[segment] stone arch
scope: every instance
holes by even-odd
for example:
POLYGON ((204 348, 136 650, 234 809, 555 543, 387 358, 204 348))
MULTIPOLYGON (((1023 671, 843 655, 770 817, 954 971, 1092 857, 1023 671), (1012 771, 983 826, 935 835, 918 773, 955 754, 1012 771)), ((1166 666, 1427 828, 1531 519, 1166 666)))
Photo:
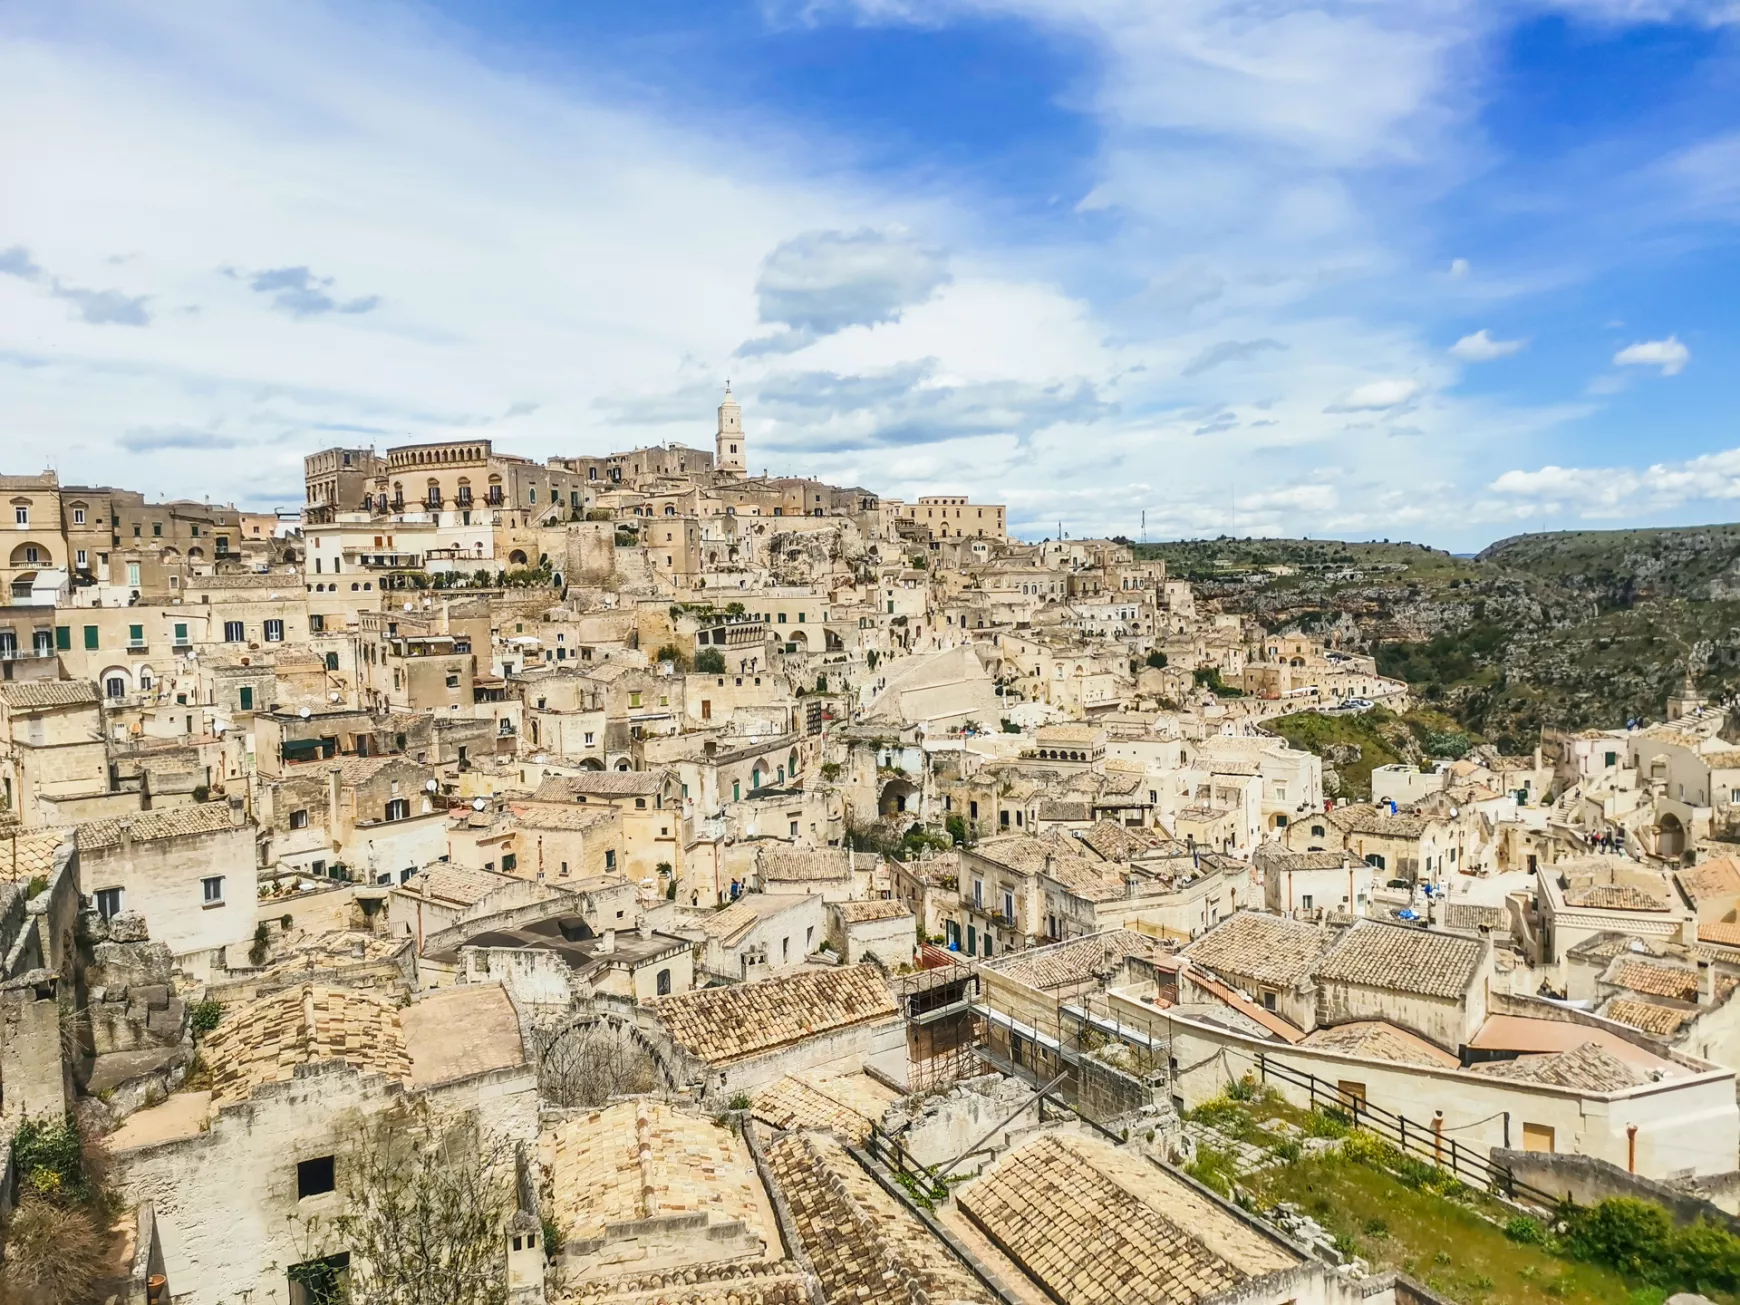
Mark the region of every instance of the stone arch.
POLYGON ((878 800, 878 812, 880 816, 887 817, 903 814, 915 809, 909 806, 909 802, 919 791, 916 785, 902 778, 890 779, 884 786, 878 800))
POLYGON ((515 549, 510 552, 508 560, 511 564, 518 566, 525 566, 528 560, 527 555, 523 550, 515 549))
POLYGON ((123 666, 116 665, 105 668, 97 679, 105 698, 114 699, 123 697, 130 691, 132 682, 130 668, 123 666), (118 684, 120 691, 115 691, 118 684))
MULTIPOLYGON (((630 1017, 608 1010, 588 1010, 575 1014, 536 1036, 539 1093, 556 1104, 572 1106, 603 1106, 615 1092, 609 1089, 630 1085, 609 1082, 614 1067, 604 1066, 594 1082, 576 1082, 570 1070, 574 1060, 609 1039, 615 1046, 604 1045, 606 1052, 619 1054, 624 1048, 642 1059, 651 1086, 661 1086, 669 1092, 684 1088, 690 1078, 681 1053, 657 1030, 649 1030, 630 1017), (577 1096, 598 1096, 597 1100, 559 1099, 577 1096)), ((624 1066, 632 1072, 638 1066, 624 1066)))
POLYGON ((593 771, 604 771, 606 768, 603 761, 595 757, 587 757, 580 762, 580 768, 584 770, 593 771))
POLYGON ((1677 860, 1683 855, 1686 845, 1686 831, 1684 825, 1677 816, 1670 812, 1662 815, 1657 824, 1657 852, 1660 856, 1677 860))
POLYGON ((53 551, 49 544, 33 540, 28 540, 14 547, 11 553, 10 564, 13 568, 29 566, 48 566, 53 564, 53 551))

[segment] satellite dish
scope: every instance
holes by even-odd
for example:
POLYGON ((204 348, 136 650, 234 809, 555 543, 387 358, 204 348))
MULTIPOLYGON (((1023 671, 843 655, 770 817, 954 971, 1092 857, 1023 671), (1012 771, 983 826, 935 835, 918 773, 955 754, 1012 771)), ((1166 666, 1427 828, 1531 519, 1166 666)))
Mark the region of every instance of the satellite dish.
POLYGON ((408 600, 403 603, 403 611, 409 612, 413 610, 413 605, 411 601, 408 600))
POLYGON ((487 808, 488 803, 485 798, 479 797, 473 800, 472 806, 475 811, 481 812, 487 808))
POLYGON ((299 711, 299 717, 305 720, 310 718, 312 714, 310 708, 304 706, 299 711))
POLYGON ((339 692, 335 691, 329 694, 329 701, 336 703, 340 701, 342 695, 339 692))

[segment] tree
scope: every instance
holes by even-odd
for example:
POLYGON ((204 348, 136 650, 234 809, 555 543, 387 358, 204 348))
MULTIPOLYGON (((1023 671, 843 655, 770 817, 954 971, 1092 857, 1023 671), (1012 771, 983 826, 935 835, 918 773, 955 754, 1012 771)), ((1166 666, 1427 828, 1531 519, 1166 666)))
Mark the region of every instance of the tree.
POLYGON ((969 840, 969 829, 965 817, 958 812, 948 814, 945 820, 945 828, 950 838, 956 846, 965 845, 969 840))
POLYGON ((507 1300, 505 1239, 507 1223, 516 1209, 516 1156, 511 1142, 481 1134, 474 1116, 439 1119, 421 1102, 395 1108, 358 1131, 354 1145, 340 1160, 347 1211, 333 1219, 352 1251, 352 1295, 375 1305, 501 1305, 507 1300))
POLYGON ((689 657, 682 648, 674 644, 666 644, 659 648, 654 657, 655 662, 671 661, 677 670, 687 669, 689 662, 689 657))
POLYGON ((694 666, 696 671, 711 674, 723 674, 726 668, 723 653, 715 648, 704 648, 695 656, 694 666))
POLYGON ((1166 654, 1159 650, 1154 650, 1147 653, 1146 663, 1150 668, 1163 669, 1169 664, 1166 654))
POLYGON ((594 1021, 574 1023, 552 1030, 540 1029, 533 1035, 538 1057, 540 1095, 546 1102, 563 1107, 595 1107, 607 1104, 613 1096, 651 1092, 659 1087, 658 1071, 649 1052, 630 1032, 615 1023, 594 1021))

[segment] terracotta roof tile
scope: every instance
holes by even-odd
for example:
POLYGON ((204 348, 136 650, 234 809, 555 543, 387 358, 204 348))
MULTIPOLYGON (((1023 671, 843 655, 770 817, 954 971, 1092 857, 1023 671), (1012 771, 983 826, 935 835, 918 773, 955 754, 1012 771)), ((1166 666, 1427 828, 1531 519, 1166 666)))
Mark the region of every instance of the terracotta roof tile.
POLYGON ((1622 960, 1615 963, 1610 972, 1609 981, 1637 993, 1695 1002, 1700 992, 1701 984, 1696 970, 1676 966, 1656 964, 1643 961, 1622 960))
POLYGON ((1316 926, 1248 910, 1234 915, 1185 948, 1185 954, 1193 964, 1204 966, 1229 978, 1249 978, 1280 988, 1291 988, 1309 977, 1328 938, 1316 926))
POLYGON ((41 680, 0 683, 0 699, 13 713, 73 706, 94 705, 99 701, 96 685, 89 680, 41 680))
POLYGON ((1643 1080, 1638 1073, 1596 1042, 1591 1041, 1565 1052, 1542 1055, 1524 1055, 1509 1061, 1490 1062, 1473 1066, 1473 1072, 1490 1077, 1555 1085, 1598 1092, 1612 1092, 1635 1086, 1643 1080))
POLYGON ((89 822, 76 827, 78 848, 83 852, 118 846, 122 841, 124 826, 134 841, 142 842, 179 837, 191 837, 237 829, 228 802, 216 801, 89 822))
POLYGON ((1673 1008, 1642 1000, 1626 998, 1615 998, 1604 1004, 1599 1013, 1612 1020, 1658 1036, 1671 1037, 1677 1034, 1682 1025, 1695 1016, 1696 1011, 1673 1008))
POLYGON ((1481 942, 1457 935, 1373 922, 1363 922, 1350 929, 1315 969, 1319 981, 1337 982, 1445 998, 1462 997, 1475 976, 1484 946, 1481 942))
POLYGON ((381 998, 356 990, 309 984, 267 997, 224 1019, 206 1040, 202 1058, 211 1066, 213 1100, 218 1106, 244 1101, 262 1084, 291 1080, 298 1065, 338 1059, 360 1070, 382 1073, 401 1082, 409 1081, 411 1066, 397 1007, 381 998))
POLYGON ((676 1041, 705 1062, 716 1065, 739 1061, 818 1034, 897 1016, 897 1007, 877 965, 863 964, 846 967, 817 967, 752 983, 699 990, 655 1000, 652 1004, 676 1041))
POLYGON ((1129 955, 1153 960, 1171 953, 1159 940, 1131 930, 1114 929, 1067 942, 1021 951, 988 963, 989 968, 1017 982, 1046 991, 1097 977, 1113 967, 1119 967, 1129 955))

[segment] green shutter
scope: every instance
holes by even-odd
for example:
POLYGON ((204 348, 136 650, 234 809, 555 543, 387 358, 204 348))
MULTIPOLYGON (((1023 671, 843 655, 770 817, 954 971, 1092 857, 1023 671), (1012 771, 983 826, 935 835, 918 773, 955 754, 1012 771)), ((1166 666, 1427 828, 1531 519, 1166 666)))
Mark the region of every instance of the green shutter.
POLYGON ((244 711, 252 711, 253 703, 253 688, 246 686, 241 686, 239 690, 239 699, 240 709, 244 711))
POLYGON ((70 626, 55 626, 55 646, 57 650, 66 651, 71 649, 71 631, 70 626))
POLYGON ((187 642, 188 632, 188 627, 186 623, 175 623, 174 628, 175 641, 179 644, 183 644, 187 642))
POLYGON ((83 632, 84 646, 86 650, 96 650, 100 647, 99 632, 99 626, 86 625, 83 632))
POLYGON ((129 625, 129 641, 133 643, 142 643, 144 638, 142 624, 129 625))

